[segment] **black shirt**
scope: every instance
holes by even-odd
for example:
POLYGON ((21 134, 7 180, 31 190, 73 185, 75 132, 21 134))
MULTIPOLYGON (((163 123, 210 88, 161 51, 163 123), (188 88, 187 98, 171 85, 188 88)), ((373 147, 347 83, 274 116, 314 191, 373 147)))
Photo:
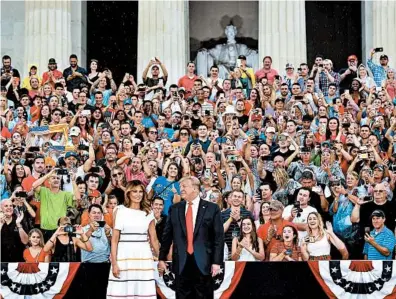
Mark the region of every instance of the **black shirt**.
POLYGON ((22 242, 19 233, 19 231, 16 225, 16 217, 17 216, 13 215, 12 220, 9 224, 4 223, 1 230, 1 262, 23 262, 23 252, 26 246, 22 242))
POLYGON ((237 117, 238 119, 239 124, 243 126, 244 124, 248 122, 248 117, 247 115, 243 115, 239 117, 237 117))
MULTIPOLYGON (((340 94, 344 89, 349 89, 351 86, 352 80, 356 78, 357 76, 357 72, 351 71, 351 73, 345 76, 344 80, 341 81, 339 85, 340 90, 340 94)), ((339 74, 340 76, 348 70, 348 68, 347 68, 339 70, 339 74)))
POLYGON ((83 83, 87 83, 87 78, 86 80, 87 72, 83 67, 77 66, 76 72, 80 73, 84 76, 80 77, 76 77, 68 81, 67 79, 73 72, 72 68, 70 67, 66 68, 63 72, 63 77, 65 78, 68 92, 69 91, 72 92, 74 88, 80 88, 80 84, 83 83))

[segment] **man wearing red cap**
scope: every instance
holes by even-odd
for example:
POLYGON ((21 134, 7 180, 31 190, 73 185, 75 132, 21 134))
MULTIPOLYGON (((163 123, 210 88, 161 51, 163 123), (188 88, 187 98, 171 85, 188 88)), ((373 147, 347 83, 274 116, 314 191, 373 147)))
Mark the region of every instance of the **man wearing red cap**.
POLYGON ((357 70, 358 60, 356 55, 350 55, 347 60, 348 67, 340 70, 339 72, 340 76, 340 85, 341 93, 343 89, 349 89, 351 85, 353 79, 357 77, 357 70))

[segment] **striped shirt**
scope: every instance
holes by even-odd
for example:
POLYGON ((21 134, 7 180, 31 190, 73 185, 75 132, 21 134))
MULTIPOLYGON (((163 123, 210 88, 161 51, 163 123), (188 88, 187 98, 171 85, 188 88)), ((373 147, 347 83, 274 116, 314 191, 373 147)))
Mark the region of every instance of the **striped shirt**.
MULTIPOLYGON (((231 253, 232 249, 232 241, 234 237, 239 237, 240 231, 240 227, 238 223, 233 218, 233 220, 228 229, 225 233, 225 242, 228 248, 228 252, 231 253)), ((221 214, 223 222, 224 224, 231 216, 230 217, 231 212, 231 208, 228 208, 228 209, 222 212, 221 214)), ((241 218, 245 218, 249 217, 253 218, 251 212, 241 207, 240 210, 240 216, 241 218)))
POLYGON ((377 244, 388 249, 390 253, 387 257, 383 255, 373 246, 366 241, 363 250, 363 254, 367 255, 368 260, 392 260, 393 253, 396 243, 396 239, 394 235, 391 230, 385 227, 379 232, 374 229, 369 233, 374 239, 377 244))

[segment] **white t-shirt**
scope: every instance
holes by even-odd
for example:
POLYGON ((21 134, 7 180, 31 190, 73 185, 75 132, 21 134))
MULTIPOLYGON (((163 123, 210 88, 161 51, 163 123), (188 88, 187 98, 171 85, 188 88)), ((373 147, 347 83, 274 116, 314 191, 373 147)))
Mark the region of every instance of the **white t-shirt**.
MULTIPOLYGON (((313 207, 308 205, 306 208, 304 208, 299 217, 295 217, 292 222, 298 224, 306 224, 307 222, 307 218, 309 213, 313 212, 317 212, 316 208, 313 207)), ((283 212, 282 217, 285 218, 289 217, 294 206, 293 205, 290 205, 286 206, 283 212)), ((298 231, 299 240, 301 241, 303 239, 307 236, 307 232, 305 231, 298 231)))

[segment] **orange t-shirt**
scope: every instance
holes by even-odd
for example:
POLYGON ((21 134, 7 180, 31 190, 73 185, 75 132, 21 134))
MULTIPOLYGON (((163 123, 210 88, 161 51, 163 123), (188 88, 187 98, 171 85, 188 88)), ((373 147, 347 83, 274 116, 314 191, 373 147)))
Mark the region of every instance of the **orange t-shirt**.
POLYGON ((33 116, 31 117, 31 121, 32 123, 38 120, 39 120, 41 113, 40 113, 41 111, 39 107, 33 106, 30 109, 30 114, 33 115, 33 113, 38 112, 33 116))
MULTIPOLYGON (((88 211, 87 209, 82 213, 81 218, 81 226, 85 226, 89 224, 90 223, 88 211)), ((108 213, 106 214, 104 214, 104 220, 108 226, 113 227, 113 219, 112 214, 108 213)))
MULTIPOLYGON (((277 241, 275 237, 278 236, 282 237, 283 233, 283 230, 284 226, 288 225, 295 226, 290 222, 283 219, 282 220, 282 225, 277 227, 276 235, 272 238, 268 245, 265 248, 265 260, 269 260, 271 249, 275 246, 277 241)), ((265 242, 267 239, 268 235, 268 231, 271 225, 272 225, 271 221, 268 222, 260 226, 257 232, 258 237, 262 239, 265 242)))
POLYGON ((23 257, 25 261, 25 262, 30 263, 41 262, 45 262, 45 257, 49 254, 42 249, 38 256, 37 257, 33 257, 31 254, 30 250, 28 248, 26 249, 25 249, 23 253, 23 257))

